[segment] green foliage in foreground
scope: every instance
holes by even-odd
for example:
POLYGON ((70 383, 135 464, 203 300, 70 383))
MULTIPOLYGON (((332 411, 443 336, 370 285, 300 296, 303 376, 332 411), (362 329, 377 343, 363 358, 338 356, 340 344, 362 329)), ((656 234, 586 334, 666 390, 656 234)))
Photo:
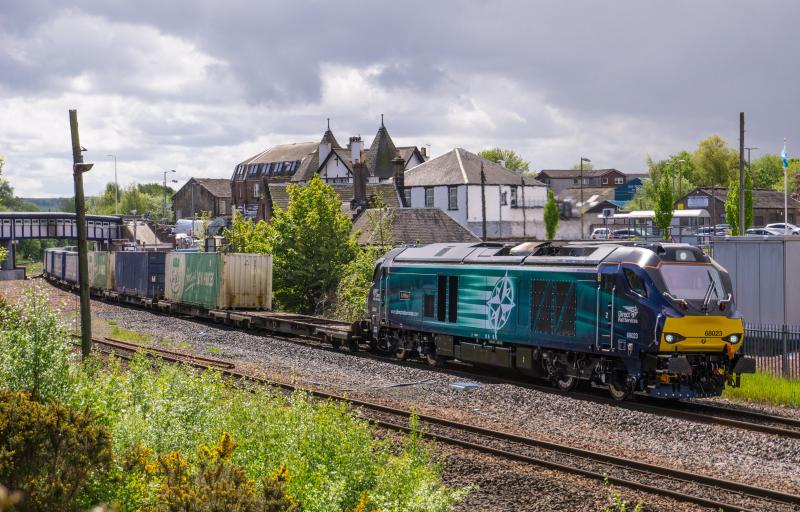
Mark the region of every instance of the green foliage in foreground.
POLYGON ((741 387, 737 388, 726 387, 723 396, 735 400, 743 400, 795 407, 800 407, 800 381, 776 377, 768 373, 758 372, 754 374, 742 374, 741 379, 741 387))
MULTIPOLYGON (((346 405, 332 402, 317 403, 301 392, 289 396, 267 387, 236 388, 214 371, 199 374, 191 369, 136 358, 124 371, 118 361, 89 361, 81 365, 69 365, 68 353, 62 349, 61 327, 46 322, 52 313, 41 309, 47 297, 33 292, 22 310, 5 306, 0 333, 7 347, 19 340, 31 346, 26 353, 39 354, 43 347, 56 348, 49 364, 68 369, 60 378, 64 385, 46 393, 74 411, 90 411, 97 424, 107 429, 113 443, 113 459, 108 470, 87 484, 76 501, 84 509, 100 503, 118 503, 122 510, 165 510, 170 475, 182 475, 197 482, 197 490, 214 485, 202 475, 204 462, 230 473, 229 484, 245 488, 253 484, 258 495, 299 505, 301 510, 325 511, 359 510, 406 511, 447 511, 466 491, 449 489, 442 484, 441 469, 433 459, 430 449, 417 434, 409 436, 401 448, 388 441, 377 439, 369 423, 354 416, 346 405), (228 436, 238 448, 222 448, 225 461, 209 462, 202 447, 213 447, 228 436), (45 335, 26 338, 20 331, 30 325, 35 311, 46 320, 38 328, 45 335), (280 493, 271 492, 263 483, 281 473, 280 493), (61 341, 53 346, 51 338, 61 341)), ((28 372, 29 361, 21 357, 5 358, 0 376, 0 388, 26 389, 32 387, 29 377, 20 381, 16 374, 28 372)), ((40 379, 40 394, 52 388, 41 384, 48 379, 40 379)))
POLYGON ((554 240, 558 228, 559 220, 559 215, 558 206, 554 195, 552 189, 548 188, 547 196, 548 195, 546 204, 544 208, 544 218, 547 240, 554 240))

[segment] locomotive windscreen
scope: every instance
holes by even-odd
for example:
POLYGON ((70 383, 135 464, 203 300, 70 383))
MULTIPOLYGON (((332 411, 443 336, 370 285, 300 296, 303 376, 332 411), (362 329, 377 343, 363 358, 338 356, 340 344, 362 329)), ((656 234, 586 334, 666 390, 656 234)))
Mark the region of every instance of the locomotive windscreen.
POLYGON ((663 264, 661 268, 661 273, 669 292, 677 298, 693 300, 703 300, 710 288, 712 294, 719 300, 726 295, 719 272, 715 267, 709 264, 663 264))

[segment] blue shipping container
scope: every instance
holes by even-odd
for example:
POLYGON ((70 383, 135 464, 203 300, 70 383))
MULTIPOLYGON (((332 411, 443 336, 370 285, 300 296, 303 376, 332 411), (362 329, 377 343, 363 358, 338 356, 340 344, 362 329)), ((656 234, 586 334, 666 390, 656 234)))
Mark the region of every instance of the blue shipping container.
POLYGON ((114 287, 116 292, 127 295, 158 299, 164 297, 165 269, 165 263, 166 253, 148 252, 114 252, 115 262, 115 282, 114 287))

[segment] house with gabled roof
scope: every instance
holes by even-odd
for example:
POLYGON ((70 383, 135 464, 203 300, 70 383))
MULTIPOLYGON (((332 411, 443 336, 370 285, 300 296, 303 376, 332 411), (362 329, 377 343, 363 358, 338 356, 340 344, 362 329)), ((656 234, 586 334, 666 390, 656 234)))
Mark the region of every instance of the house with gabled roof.
POLYGON ((180 189, 173 194, 171 198, 176 219, 185 218, 194 218, 195 215, 200 216, 204 211, 213 218, 221 216, 226 217, 230 216, 232 209, 230 180, 224 178, 220 179, 210 178, 197 178, 191 177, 180 189))
POLYGON ((541 170, 536 176, 537 179, 547 185, 553 190, 554 194, 559 195, 562 190, 569 188, 577 188, 581 186, 581 178, 583 181, 583 187, 587 187, 598 188, 602 187, 615 188, 627 182, 628 175, 616 169, 591 169, 577 170, 573 169, 561 170, 541 170))
POLYGON ((404 203, 411 207, 439 208, 460 224, 481 238, 485 238, 492 239, 543 237, 543 210, 547 197, 547 186, 532 177, 521 175, 485 158, 461 148, 456 148, 406 171, 402 177, 403 183, 404 203))
POLYGON ((366 148, 360 136, 350 137, 346 148, 341 146, 331 130, 329 124, 320 141, 285 144, 274 146, 236 165, 231 181, 232 196, 236 209, 248 217, 258 219, 270 219, 273 201, 268 197, 273 184, 306 184, 316 174, 326 183, 339 185, 348 184, 352 188, 355 182, 354 162, 359 162, 365 171, 367 184, 372 185, 391 181, 396 173, 396 167, 393 161, 398 157, 403 159, 403 168, 408 169, 424 162, 427 158, 426 151, 415 146, 396 146, 384 124, 382 115, 381 124, 370 147, 366 148))

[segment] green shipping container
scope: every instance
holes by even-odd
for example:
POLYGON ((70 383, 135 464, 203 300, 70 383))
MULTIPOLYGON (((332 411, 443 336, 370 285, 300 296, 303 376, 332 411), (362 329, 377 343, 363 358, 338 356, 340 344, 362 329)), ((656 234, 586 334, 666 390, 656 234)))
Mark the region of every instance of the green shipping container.
POLYGON ((171 252, 167 256, 165 294, 166 300, 215 309, 271 309, 272 295, 272 256, 265 254, 236 254, 171 252))
POLYGON ((113 290, 114 286, 114 258, 110 257, 110 253, 102 251, 89 251, 87 255, 89 276, 89 284, 91 288, 113 290))

